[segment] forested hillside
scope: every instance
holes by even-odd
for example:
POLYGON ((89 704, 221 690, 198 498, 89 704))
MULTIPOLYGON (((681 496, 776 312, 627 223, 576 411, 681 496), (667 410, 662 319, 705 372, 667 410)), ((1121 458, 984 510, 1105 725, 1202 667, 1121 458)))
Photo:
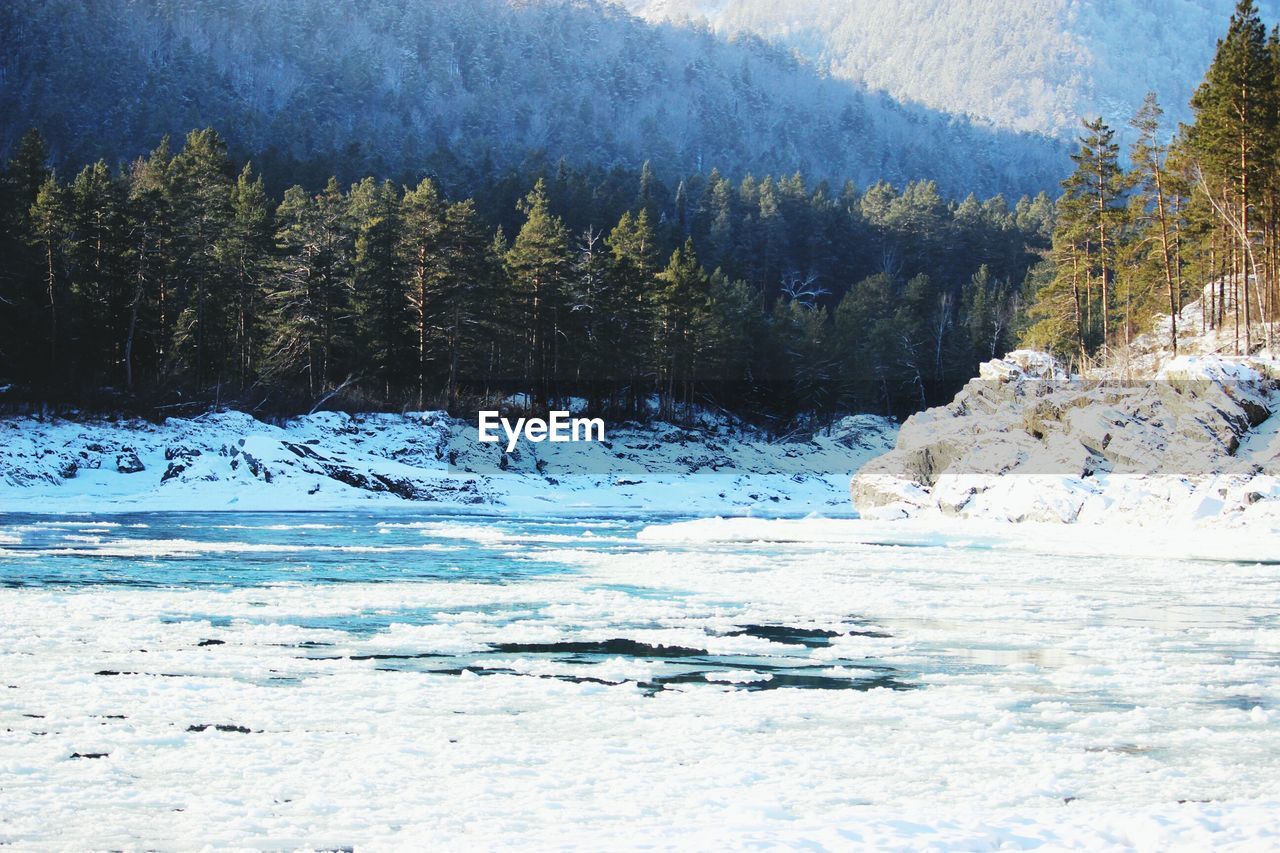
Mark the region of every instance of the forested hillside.
POLYGON ((22 0, 0 4, 0 158, 10 156, 25 128, 37 125, 49 140, 54 161, 67 170, 104 156, 110 163, 144 154, 164 133, 179 138, 192 127, 217 126, 237 156, 258 160, 276 191, 296 181, 317 190, 331 173, 347 183, 370 173, 409 182, 431 173, 453 190, 469 193, 496 170, 538 159, 637 168, 647 159, 664 178, 717 168, 725 175, 804 173, 815 177, 859 182, 935 179, 946 195, 1038 192, 1051 187, 1066 166, 1065 148, 1047 139, 975 127, 968 120, 898 103, 843 80, 829 78, 784 50, 750 38, 731 43, 709 32, 646 24, 614 5, 588 0, 528 3, 509 0, 378 0, 354 5, 341 0, 94 0, 22 0))
POLYGON ((692 403, 722 406, 782 426, 796 417, 860 410, 902 412, 946 396, 983 360, 1008 346, 1025 272, 1052 229, 1052 205, 1044 195, 1009 206, 1002 197, 946 202, 932 183, 832 187, 797 174, 730 181, 714 171, 668 185, 648 170, 557 169, 504 175, 480 186, 474 198, 447 197, 431 178, 407 187, 370 178, 346 185, 333 178, 319 193, 294 186, 275 199, 254 167, 231 160, 216 131, 194 131, 174 150, 166 142, 118 172, 101 161, 65 178, 51 172, 39 133, 27 133, 4 173, 0 381, 12 384, 5 399, 85 401, 92 405, 236 404, 291 412, 324 402, 362 409, 441 406, 460 411, 522 392, 539 409, 573 395, 586 398, 593 412, 646 417, 654 395, 668 418, 692 403))
MULTIPOLYGON (((947 188, 988 186, 993 174, 963 134, 935 152, 893 144, 881 131, 914 128, 922 146, 941 125, 884 101, 879 106, 753 40, 728 45, 705 32, 650 27, 597 3, 373 3, 359 16, 340 4, 256 5, 244 0, 187 4, 105 2, 79 19, 57 2, 9 16, 5 93, 22 111, 57 103, 51 122, 19 137, 0 175, 0 383, 10 404, 116 406, 156 412, 226 403, 265 410, 445 408, 462 412, 517 396, 536 410, 581 397, 591 411, 625 417, 676 416, 720 405, 781 429, 848 411, 905 413, 948 398, 978 365, 1020 341, 1091 365, 1213 283, 1198 322, 1207 329, 1232 324, 1239 353, 1269 342, 1280 305, 1280 40, 1249 1, 1240 2, 1191 105, 1194 121, 1177 132, 1153 94, 1125 124, 1136 141, 1124 159, 1113 121, 1086 119, 1061 197, 948 196, 947 188), (160 135, 175 120, 212 114, 239 116, 221 128, 160 135), (857 179, 898 175, 917 154, 949 182, 857 179), (101 73, 36 56, 31 45, 56 43, 59 57, 81 50, 101 73), (851 114, 862 131, 830 135, 822 122, 851 114), (732 167, 710 168, 702 155, 717 145, 732 167), (800 114, 811 95, 840 110, 800 114), (734 173, 755 163, 788 165, 785 170, 734 173), (796 152, 827 150, 810 171, 796 152), (84 23, 103 13, 98 47, 84 23), (75 161, 92 150, 106 154, 84 166, 75 161)), ((1005 162, 1010 174, 1036 174, 1024 164, 1005 162)))
MULTIPOLYGON (((878 0, 621 0, 632 11, 651 20, 703 21, 719 33, 755 35, 794 49, 823 71, 909 101, 1009 128, 1073 137, 1081 115, 1129 116, 1139 108, 1147 91, 1154 91, 1167 108, 1172 127, 1192 117, 1187 102, 1213 55, 1213 38, 1232 11, 1234 0, 935 0, 889 3, 878 0)), ((1259 7, 1270 20, 1280 15, 1280 3, 1266 0, 1259 7)), ((1132 136, 1121 126, 1120 134, 1127 142, 1132 136)))

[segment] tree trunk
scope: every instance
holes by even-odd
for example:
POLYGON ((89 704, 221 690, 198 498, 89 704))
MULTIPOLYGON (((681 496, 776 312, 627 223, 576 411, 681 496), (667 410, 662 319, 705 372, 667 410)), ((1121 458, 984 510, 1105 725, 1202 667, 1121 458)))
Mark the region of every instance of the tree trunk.
POLYGON ((419 316, 417 327, 418 336, 417 395, 417 408, 421 411, 425 406, 426 365, 427 343, 427 287, 424 273, 420 273, 418 284, 419 316))
POLYGON ((1084 324, 1084 319, 1081 308, 1081 297, 1078 279, 1078 257, 1073 251, 1071 255, 1072 271, 1072 287, 1074 299, 1075 316, 1081 363, 1082 370, 1087 359, 1087 355, 1084 324))
POLYGON ((53 241, 46 241, 47 267, 47 290, 50 312, 50 375, 56 377, 57 369, 57 346, 58 342, 57 327, 56 294, 56 274, 53 241))
POLYGON ((1165 207, 1161 169, 1157 163, 1153 168, 1159 224, 1161 229, 1161 240, 1164 269, 1167 287, 1170 311, 1170 341, 1173 358, 1178 356, 1177 330, 1177 301, 1170 249, 1168 224, 1165 207))
MULTIPOLYGON (((1249 185, 1248 178, 1248 105, 1251 100, 1247 84, 1243 84, 1242 103, 1245 107, 1240 138, 1240 238, 1242 255, 1240 264, 1243 275, 1243 289, 1245 336, 1245 353, 1251 350, 1250 290, 1249 270, 1245 267, 1245 255, 1250 253, 1248 230, 1249 185)), ((1237 299, 1236 311, 1237 317, 1237 351, 1239 355, 1239 326, 1240 318, 1239 299, 1237 299)))
POLYGON ((532 338, 531 344, 532 354, 532 399, 539 405, 543 405, 545 392, 545 354, 542 349, 544 345, 541 327, 542 320, 541 313, 540 287, 536 278, 533 285, 531 328, 532 338))
POLYGON ((138 267, 138 273, 131 308, 124 353, 126 388, 132 392, 134 382, 133 377, 133 348, 140 304, 144 290, 146 263, 146 246, 147 238, 145 230, 142 243, 139 250, 138 267))
POLYGON ((1109 341, 1109 268, 1106 252, 1106 218, 1105 195, 1105 175, 1102 170, 1100 160, 1098 176, 1098 201, 1099 255, 1101 274, 1101 305, 1102 327, 1102 344, 1105 349, 1109 341))

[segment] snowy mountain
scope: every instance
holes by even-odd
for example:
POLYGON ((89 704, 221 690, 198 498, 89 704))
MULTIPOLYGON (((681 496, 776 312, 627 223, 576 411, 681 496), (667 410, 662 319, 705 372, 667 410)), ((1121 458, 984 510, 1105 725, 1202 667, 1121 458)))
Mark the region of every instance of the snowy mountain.
MULTIPOLYGON (((988 121, 999 127, 1069 136, 1077 131, 1080 116, 1101 114, 1114 126, 1124 125, 1149 90, 1156 91, 1173 122, 1189 118, 1187 102, 1213 56, 1215 41, 1225 30, 1235 0, 997 0, 922 0, 912 3, 888 3, 871 0, 622 0, 629 10, 648 19, 694 22, 724 34, 753 34, 792 48, 831 75, 884 91, 895 98, 988 121)), ((1265 22, 1280 20, 1280 1, 1262 0, 1258 4, 1265 22)))
POLYGON ((664 176, 702 172, 791 174, 854 181, 937 179, 945 193, 1015 196, 1053 188, 1067 165, 1064 147, 1050 139, 986 127, 922 105, 909 105, 820 71, 791 52, 756 39, 726 40, 706 30, 649 24, 602 0, 435 0, 429 3, 377 0, 355 5, 337 0, 195 0, 183 4, 156 0, 53 0, 0 5, 0 157, 7 157, 28 125, 40 126, 63 170, 97 158, 131 158, 151 149, 161 137, 210 124, 228 137, 234 153, 264 160, 274 174, 282 162, 321 182, 332 172, 347 180, 371 173, 399 179, 434 171, 454 186, 474 183, 492 170, 568 159, 574 166, 638 167, 647 160, 664 176))

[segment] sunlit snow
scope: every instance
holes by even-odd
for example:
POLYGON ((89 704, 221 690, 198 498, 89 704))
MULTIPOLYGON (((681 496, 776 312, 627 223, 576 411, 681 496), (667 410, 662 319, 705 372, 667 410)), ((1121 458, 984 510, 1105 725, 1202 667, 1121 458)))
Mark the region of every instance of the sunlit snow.
POLYGON ((1172 556, 1185 544, 1118 529, 890 524, 858 521, 439 516, 383 511, 354 514, 147 513, 98 517, 0 516, 0 841, 16 848, 191 848, 207 844, 273 848, 458 846, 711 847, 806 843, 827 848, 1130 846, 1154 850, 1216 843, 1261 850, 1280 838, 1280 584, 1274 535, 1204 537, 1194 560, 1172 556))

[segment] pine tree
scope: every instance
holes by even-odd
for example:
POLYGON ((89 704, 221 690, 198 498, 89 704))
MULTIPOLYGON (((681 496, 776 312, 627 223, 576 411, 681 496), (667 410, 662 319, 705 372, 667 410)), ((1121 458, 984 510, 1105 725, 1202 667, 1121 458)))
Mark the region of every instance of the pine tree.
POLYGON ((658 268, 658 251, 654 234, 646 211, 641 210, 637 215, 625 212, 610 233, 607 242, 612 254, 612 263, 604 305, 612 346, 608 362, 610 376, 614 382, 624 385, 628 391, 626 409, 631 414, 637 413, 653 340, 651 317, 653 310, 653 296, 658 268))
POLYGON ((433 290, 444 273, 444 250, 445 204, 434 181, 426 177, 416 188, 406 191, 401 202, 401 235, 397 252, 405 275, 407 297, 412 311, 416 358, 416 381, 417 405, 421 410, 425 405, 430 369, 433 290))
POLYGON ((224 264, 230 276, 230 293, 235 301, 234 340, 234 374, 239 387, 244 388, 256 376, 258 357, 263 344, 261 335, 263 303, 270 266, 273 235, 271 213, 262 178, 254 176, 250 165, 246 163, 231 191, 232 217, 222 251, 224 264))
POLYGON ((459 402, 460 384, 476 378, 473 366, 481 365, 483 356, 481 331, 500 335, 499 330, 486 323, 486 314, 500 296, 490 287, 498 260, 489 254, 488 235, 471 199, 449 205, 446 211, 444 229, 445 272, 436 295, 437 309, 437 327, 442 339, 446 364, 445 387, 446 400, 451 408, 459 402))
POLYGON ((347 202, 335 178, 330 179, 323 193, 310 197, 299 186, 288 190, 277 212, 280 266, 273 298, 276 304, 277 320, 270 361, 273 372, 287 376, 306 375, 308 393, 315 399, 336 386, 344 365, 350 365, 349 349, 353 335, 350 308, 350 264, 353 239, 347 216, 347 202))
POLYGON ((572 288, 567 307, 572 324, 574 342, 575 384, 585 390, 588 398, 588 409, 594 412, 602 409, 607 391, 616 377, 612 374, 615 358, 614 320, 610 315, 610 285, 612 269, 612 257, 606 246, 603 232, 589 226, 578 237, 575 245, 576 255, 572 277, 572 288))
POLYGON ((1124 188, 1124 178, 1118 164, 1118 146, 1114 140, 1114 131, 1099 118, 1082 121, 1085 132, 1079 139, 1079 149, 1070 155, 1077 168, 1064 182, 1064 203, 1060 205, 1058 223, 1073 250, 1072 273, 1076 281, 1083 275, 1087 290, 1082 322, 1087 327, 1092 307, 1091 286, 1096 277, 1099 284, 1099 314, 1102 346, 1109 345, 1112 307, 1111 285, 1114 277, 1115 245, 1122 208, 1118 207, 1124 188))
POLYGON ((764 360, 767 356, 763 345, 768 335, 766 318, 759 292, 742 280, 732 280, 721 270, 716 270, 710 277, 711 302, 707 336, 706 377, 719 380, 713 391, 713 397, 735 407, 750 408, 757 410, 768 409, 772 398, 771 390, 767 387, 770 367, 764 360))
POLYGON ((773 382, 775 400, 784 419, 791 419, 798 415, 813 414, 821 416, 833 411, 839 397, 839 384, 837 380, 840 368, 838 352, 833 345, 834 330, 824 307, 786 299, 776 302, 770 320, 770 338, 771 359, 779 370, 778 381, 773 382))
POLYGON ((29 214, 32 240, 39 246, 44 259, 44 281, 48 328, 46 347, 49 357, 45 372, 46 382, 53 384, 60 376, 60 336, 59 321, 60 307, 65 301, 63 287, 65 242, 71 227, 70 206, 54 174, 50 174, 39 188, 29 214))
POLYGON ((964 323, 971 349, 970 360, 978 362, 999 357, 1007 348, 1014 311, 1006 283, 995 280, 985 263, 971 276, 962 293, 964 323))
POLYGON ((1093 232, 1089 220, 1090 198, 1064 194, 1058 202, 1052 246, 1047 254, 1050 264, 1047 275, 1041 275, 1027 281, 1034 295, 1027 315, 1032 324, 1024 331, 1023 340, 1027 345, 1052 352, 1085 364, 1096 342, 1092 334, 1090 272, 1088 257, 1089 241, 1093 232))
POLYGON ((1170 322, 1170 345, 1173 356, 1177 357, 1178 347, 1177 315, 1179 310, 1180 272, 1175 265, 1174 236, 1175 221, 1169 204, 1168 179, 1165 166, 1169 149, 1159 141, 1160 123, 1163 113, 1154 93, 1148 93, 1142 106, 1131 122, 1138 135, 1131 152, 1130 159, 1134 167, 1134 176, 1141 190, 1141 212, 1149 217, 1144 230, 1155 237, 1154 244, 1158 246, 1161 267, 1167 291, 1170 322))
POLYGON ((687 241, 672 254, 666 269, 656 275, 657 285, 652 296, 655 308, 658 375, 662 413, 666 417, 673 416, 677 396, 676 389, 680 385, 682 401, 687 405, 692 402, 694 384, 703 352, 701 344, 706 335, 710 297, 708 276, 699 263, 692 241, 687 241))
POLYGON ((882 272, 895 279, 902 273, 903 265, 901 240, 896 227, 901 218, 895 215, 899 194, 896 188, 884 181, 879 181, 871 186, 858 199, 857 216, 871 226, 875 233, 875 256, 873 260, 878 272, 882 272))
POLYGON ((492 265, 489 293, 491 303, 487 312, 489 335, 484 355, 485 397, 489 396, 495 389, 509 385, 511 379, 519 374, 527 348, 521 334, 524 303, 520 298, 510 277, 505 261, 511 245, 500 225, 494 230, 487 253, 492 265))
POLYGON ((835 315, 835 345, 841 356, 846 385, 841 395, 855 401, 860 408, 874 406, 888 416, 899 409, 899 398, 901 333, 896 326, 894 313, 895 291, 894 281, 888 273, 880 272, 855 284, 839 303, 835 315))
POLYGON ((145 362, 154 375, 165 360, 166 346, 172 335, 170 324, 172 314, 175 220, 170 175, 172 158, 167 137, 147 157, 136 160, 130 171, 128 201, 131 227, 128 250, 128 277, 133 281, 123 344, 125 388, 134 389, 139 359, 140 342, 145 341, 145 362))
POLYGON ((356 317, 355 337, 359 369, 374 377, 383 402, 391 400, 394 388, 405 382, 404 365, 413 365, 417 360, 411 306, 402 276, 403 268, 397 253, 401 230, 399 193, 391 182, 378 183, 367 177, 351 189, 349 214, 355 233, 352 299, 356 317))
POLYGON ((37 195, 51 173, 48 147, 41 133, 35 128, 31 128, 22 136, 6 169, 6 179, 14 194, 14 204, 23 214, 35 203, 37 195))
POLYGON ((123 338, 127 300, 123 271, 123 242, 125 190, 115 179, 105 162, 99 161, 82 170, 71 184, 69 197, 71 206, 72 225, 67 244, 68 263, 73 311, 69 326, 80 361, 76 374, 95 385, 110 377, 110 367, 116 360, 116 346, 123 338))
POLYGON ((5 378, 33 374, 48 355, 48 348, 42 344, 42 331, 48 324, 44 321, 47 281, 43 272, 47 259, 42 256, 39 240, 33 237, 31 211, 41 189, 50 175, 47 146, 38 130, 30 129, 22 138, 0 177, 0 377, 5 378))
POLYGON ((731 272, 734 262, 733 252, 737 239, 735 232, 738 227, 738 218, 735 213, 736 198, 732 184, 714 169, 708 179, 699 218, 705 225, 706 239, 710 247, 710 262, 731 272))
POLYGON ((675 197, 675 226, 678 239, 688 239, 691 235, 689 223, 689 209, 688 193, 685 180, 680 180, 675 197))
POLYGON ((639 188, 636 200, 637 209, 646 212, 652 221, 658 216, 658 201, 656 197, 656 186, 657 182, 650 162, 646 160, 642 166, 639 188))
POLYGON ((232 216, 231 203, 232 169, 223 140, 214 130, 192 131, 170 166, 175 221, 180 225, 175 236, 176 315, 171 352, 175 371, 202 386, 211 380, 220 384, 231 348, 231 306, 235 303, 227 296, 228 278, 221 250, 232 216))
POLYGON ((560 310, 572 263, 567 232, 561 220, 551 214, 545 182, 540 179, 519 207, 527 218, 505 257, 506 270, 521 302, 522 327, 527 331, 527 355, 525 361, 526 385, 539 408, 546 408, 551 388, 552 372, 555 366, 556 338, 560 310))
POLYGON ((927 275, 922 273, 915 276, 906 283, 895 312, 894 321, 898 337, 898 365, 912 396, 922 408, 926 407, 933 391, 940 383, 943 371, 943 355, 947 350, 950 334, 954 321, 952 296, 927 275))
POLYGON ((1040 192, 1033 199, 1021 198, 1016 206, 1015 219, 1015 227, 1030 235, 1035 235, 1047 240, 1051 238, 1054 224, 1054 203, 1045 192, 1040 192))

